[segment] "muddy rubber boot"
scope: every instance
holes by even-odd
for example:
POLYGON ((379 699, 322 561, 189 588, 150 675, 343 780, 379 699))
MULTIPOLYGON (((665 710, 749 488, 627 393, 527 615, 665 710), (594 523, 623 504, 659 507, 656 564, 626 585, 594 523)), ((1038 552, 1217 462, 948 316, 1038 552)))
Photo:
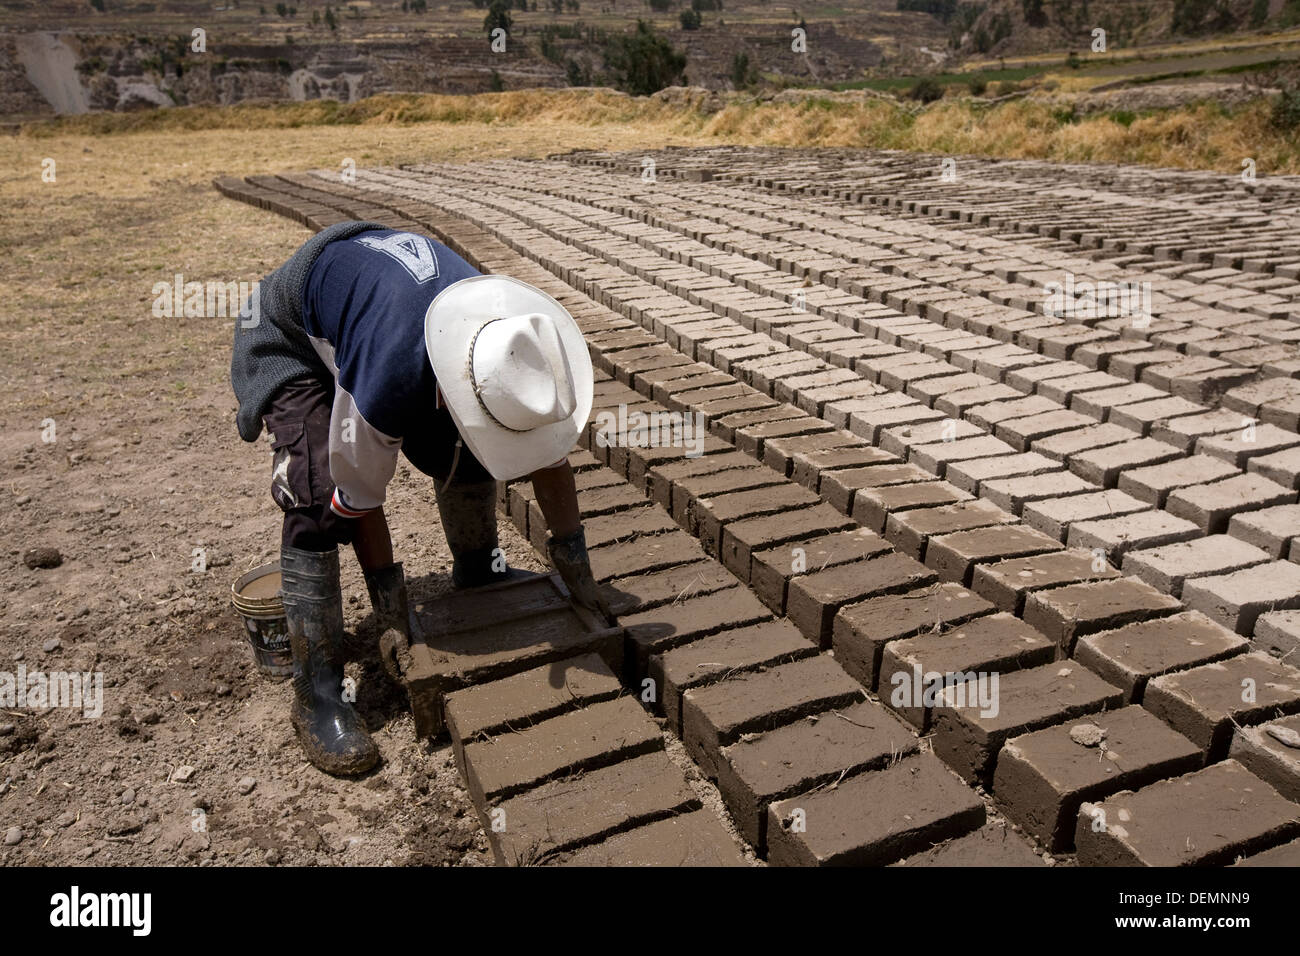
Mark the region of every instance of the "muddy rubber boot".
POLYGON ((317 552, 281 548, 282 595, 294 663, 292 723, 311 763, 330 775, 351 776, 366 772, 377 764, 380 753, 351 704, 343 700, 343 680, 342 643, 344 626, 337 551, 317 552))
POLYGON ((390 677, 400 683, 401 679, 401 667, 399 662, 409 649, 413 626, 402 563, 397 562, 382 568, 363 571, 373 610, 379 622, 381 633, 379 645, 381 659, 390 677))
POLYGON ((495 507, 496 483, 490 481, 436 488, 436 498, 444 533, 453 556, 453 585, 457 588, 474 588, 527 576, 525 572, 514 571, 505 564, 503 553, 498 553, 497 518, 495 507), (494 562, 501 570, 493 570, 494 562))

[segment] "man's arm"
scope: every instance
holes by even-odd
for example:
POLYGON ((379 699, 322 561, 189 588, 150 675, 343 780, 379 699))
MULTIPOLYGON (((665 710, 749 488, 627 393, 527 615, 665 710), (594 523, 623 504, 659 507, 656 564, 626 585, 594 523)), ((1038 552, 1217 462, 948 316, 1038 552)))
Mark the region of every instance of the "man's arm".
POLYGON ((355 534, 353 540, 353 548, 359 563, 364 571, 374 571, 393 565, 394 559, 391 538, 384 511, 382 506, 365 513, 356 520, 355 534))

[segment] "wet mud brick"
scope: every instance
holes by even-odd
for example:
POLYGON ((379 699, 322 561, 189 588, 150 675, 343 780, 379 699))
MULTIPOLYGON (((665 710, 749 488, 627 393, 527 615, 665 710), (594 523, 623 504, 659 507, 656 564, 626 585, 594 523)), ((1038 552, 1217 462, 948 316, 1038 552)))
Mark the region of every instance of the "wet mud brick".
POLYGON ((578 495, 579 510, 583 519, 619 512, 644 504, 644 496, 628 484, 621 482, 617 485, 579 490, 578 495))
POLYGON ((972 495, 956 488, 946 482, 927 481, 918 483, 894 485, 878 488, 858 488, 854 493, 852 504, 852 513, 854 520, 864 527, 879 533, 884 530, 889 515, 894 512, 919 508, 942 506, 972 500, 972 495))
POLYGON ((788 621, 776 620, 725 630, 652 656, 649 661, 648 676, 654 683, 663 712, 674 731, 680 733, 680 715, 681 695, 690 688, 718 682, 735 674, 816 655, 818 648, 804 637, 788 621))
POLYGON ((994 610, 993 605, 964 587, 949 582, 898 594, 882 596, 841 608, 833 621, 832 644, 838 662, 868 689, 876 689, 884 649, 889 642, 911 637, 924 631, 939 630, 957 625, 994 610))
POLYGON ((1018 519, 986 501, 975 500, 948 506, 911 510, 890 515, 884 528, 884 537, 903 553, 917 560, 924 558, 930 538, 960 531, 1003 524, 1014 524, 1018 519))
POLYGON ((1043 867, 1047 865, 1028 841, 1005 825, 991 822, 972 833, 946 841, 934 848, 921 852, 890 865, 900 867, 1015 867, 1020 868, 1043 867))
POLYGON ((1011 559, 991 564, 979 565, 974 569, 971 586, 974 591, 989 600, 1001 610, 1018 614, 1022 613, 1026 595, 1032 592, 1074 583, 1115 578, 1120 573, 1102 561, 1101 570, 1096 570, 1097 560, 1091 552, 1079 550, 1068 550, 1011 559))
POLYGON ((1227 627, 1244 635, 1252 634, 1259 615, 1266 612, 1300 608, 1300 566, 1288 561, 1279 561, 1227 574, 1201 578, 1186 582, 1183 589, 1183 599, 1190 608, 1198 610, 1227 627))
POLYGON ((1259 651, 1154 678, 1147 685, 1142 704, 1197 744, 1212 762, 1227 754, 1234 728, 1255 725, 1279 716, 1300 712, 1300 670, 1259 651))
POLYGON ((619 620, 626 633, 625 669, 627 678, 637 685, 646 674, 650 656, 728 628, 745 626, 770 619, 772 613, 747 589, 737 587, 625 616, 619 620))
POLYGON ((1288 867, 1295 868, 1300 867, 1300 838, 1277 847, 1238 860, 1231 866, 1250 867, 1288 867))
POLYGON ((882 866, 931 847, 937 842, 974 831, 986 822, 984 803, 930 754, 918 754, 907 757, 883 770, 866 772, 844 780, 837 787, 795 797, 772 804, 768 809, 767 842, 769 864, 782 866, 882 866))
POLYGON ((801 418, 769 421, 735 429, 733 439, 736 448, 761 460, 764 443, 767 439, 815 433, 824 433, 833 431, 832 426, 825 422, 806 416, 801 418))
POLYGON ((698 544, 691 536, 679 530, 590 549, 589 556, 595 578, 599 583, 622 576, 646 573, 700 560, 705 557, 698 544))
POLYGON ((1291 662, 1300 661, 1300 611, 1291 610, 1274 612, 1261 615, 1256 621, 1253 636, 1257 648, 1277 658, 1291 662))
POLYGON ((1300 833, 1295 805, 1235 760, 1227 760, 1195 772, 1134 791, 1121 791, 1098 804, 1084 803, 1075 826, 1078 861, 1081 866, 1213 866, 1229 864, 1238 856, 1248 855, 1283 844, 1300 833))
POLYGON ((582 654, 491 682, 455 691, 447 695, 444 709, 448 733, 460 760, 464 743, 470 740, 537 723, 572 709, 619 696, 623 691, 622 685, 606 661, 597 654, 582 654))
POLYGON ((1238 512, 1291 504, 1295 502, 1295 491, 1255 474, 1241 474, 1218 482, 1178 489, 1168 495, 1164 507, 1171 514, 1192 521, 1206 534, 1216 534, 1225 532, 1232 517, 1238 512))
POLYGON ((818 491, 822 474, 849 468, 862 467, 877 464, 897 463, 897 457, 869 445, 857 445, 795 453, 791 458, 790 479, 812 491, 818 491))
POLYGON ((609 765, 635 756, 665 749, 663 739, 655 722, 630 697, 622 697, 573 710, 520 730, 511 730, 485 740, 474 740, 464 745, 467 784, 476 804, 483 806, 534 788, 550 780, 609 765))
POLYGON ((714 561, 702 559, 698 561, 650 573, 619 577, 598 585, 602 597, 607 601, 611 613, 618 617, 666 604, 682 601, 694 596, 711 593, 738 586, 737 579, 714 561))
POLYGON ((830 646, 833 619, 840 607, 875 596, 912 590, 935 581, 934 573, 916 561, 896 552, 863 561, 829 568, 792 579, 787 588, 786 616, 808 637, 825 648, 830 646))
MULTIPOLYGON (((589 519, 583 522, 584 533, 588 548, 595 548, 614 543, 680 530, 670 517, 661 510, 647 504, 644 508, 633 509, 626 512, 589 519)), ((539 550, 545 553, 545 540, 539 550)))
POLYGON ((780 615, 785 613, 788 585, 790 580, 800 575, 881 555, 892 550, 890 545, 881 537, 865 529, 854 529, 790 543, 751 553, 749 585, 764 604, 780 615))
POLYGON ((1060 542, 1034 529, 1021 525, 1001 525, 956 532, 930 538, 926 547, 925 564, 936 572, 942 580, 969 585, 976 565, 1061 550, 1060 542))
POLYGON ((829 533, 853 529, 854 523, 827 505, 819 504, 812 507, 789 512, 734 521, 723 526, 720 550, 720 561, 744 583, 749 583, 751 575, 751 556, 757 551, 781 544, 818 538, 829 533))
POLYGON ((746 738, 724 749, 718 772, 718 787, 730 813, 743 837, 762 854, 765 848, 767 809, 770 804, 865 771, 880 770, 892 761, 918 752, 918 740, 908 727, 875 702, 864 701, 839 710, 824 712, 763 734, 746 738))
MULTIPOLYGON (((702 425, 698 428, 693 424, 687 441, 667 447, 627 447, 626 477, 634 488, 644 493, 647 488, 648 472, 658 465, 673 461, 690 460, 733 452, 732 446, 706 433, 702 425)), ((616 472, 624 471, 620 467, 620 456, 611 448, 610 465, 616 472)))
POLYGON ((531 865, 542 863, 557 852, 598 841, 643 824, 700 809, 702 804, 679 770, 663 752, 654 752, 554 781, 500 802, 485 816, 484 829, 498 865, 531 865), (492 827, 493 816, 504 825, 504 830, 492 827))
POLYGON ((1267 563, 1272 559, 1262 550, 1228 535, 1216 534, 1149 550, 1128 552, 1123 559, 1124 572, 1145 580, 1153 586, 1176 597, 1180 596, 1186 580, 1232 572, 1267 563))
POLYGON ((443 701, 446 694, 470 685, 492 681, 585 652, 599 653, 617 673, 622 667, 622 628, 612 627, 592 613, 572 603, 559 575, 539 575, 525 579, 449 595, 414 608, 422 634, 399 659, 403 683, 410 699, 418 737, 434 736, 443 730, 443 701))
POLYGON ((736 742, 742 735, 766 731, 791 723, 809 714, 848 706, 866 698, 862 688, 829 656, 819 655, 755 672, 741 674, 724 681, 687 690, 681 700, 682 739, 688 752, 710 778, 716 779, 721 749, 736 742))
POLYGON ((675 522, 690 531, 691 505, 698 499, 756 489, 785 485, 786 481, 770 469, 758 464, 747 468, 729 469, 719 473, 685 477, 677 479, 671 484, 669 509, 675 522))
POLYGON ((732 493, 694 501, 689 511, 689 520, 706 552, 718 556, 723 526, 728 522, 809 507, 820 503, 818 496, 796 485, 788 483, 780 486, 732 493))
POLYGON ((1287 743, 1282 739, 1295 740, 1287 732, 1300 735, 1300 715, 1292 715, 1257 726, 1236 729, 1228 755, 1277 789, 1283 797, 1300 804, 1300 748, 1287 743), (1270 732, 1271 727, 1276 733, 1270 732))
POLYGON ((1052 852, 1068 851, 1073 845, 1079 808, 1086 801, 1098 801, 1122 790, 1135 790, 1165 778, 1191 772, 1202 766, 1203 756, 1195 745, 1142 707, 1130 706, 1011 738, 1005 743, 998 757, 993 786, 998 804, 1007 817, 1041 841, 1052 852), (1071 729, 1080 724, 1095 724, 1106 731, 1102 747, 1087 747, 1071 739, 1071 729))
POLYGON ((557 865, 591 867, 653 866, 658 867, 726 867, 747 865, 743 853, 715 816, 706 809, 671 817, 613 836, 601 843, 578 850, 555 861, 557 865))
POLYGON ((766 466, 776 471, 783 477, 790 477, 794 456, 803 453, 838 450, 845 448, 859 448, 870 447, 860 438, 847 432, 832 432, 784 437, 770 437, 764 442, 762 460, 766 466))
POLYGON ((1092 520, 1077 520, 1070 524, 1066 540, 1068 547, 1103 551, 1112 564, 1120 565, 1123 555, 1131 551, 1149 549, 1196 538, 1203 534, 1193 522, 1160 511, 1148 510, 1122 516, 1092 520))
POLYGON ((1077 638, 1099 631, 1114 629, 1133 622, 1175 614, 1183 609, 1178 600, 1135 578, 1122 577, 1109 580, 1081 583, 1032 593, 1025 599, 1024 620, 1041 631, 1060 646, 1062 656, 1072 655, 1077 638))
POLYGON ((1148 680, 1161 675, 1224 659, 1248 651, 1249 642, 1197 612, 1185 611, 1173 616, 1138 622, 1117 629, 1103 631, 1080 638, 1076 644, 1074 658, 1111 683, 1123 689, 1126 702, 1141 703, 1148 680))
POLYGON ((974 696, 974 688, 948 687, 941 696, 942 703, 932 710, 931 720, 935 753, 966 779, 985 784, 992 778, 999 750, 1007 739, 1057 723, 1121 706, 1122 692, 1079 664, 1069 661, 1058 662, 998 675, 998 687, 992 695, 994 713, 984 714, 974 696), (969 689, 965 706, 952 706, 963 703, 958 696, 969 689))
POLYGON ((1055 658, 1055 646, 1023 622, 1008 614, 1001 613, 974 619, 954 628, 935 632, 923 632, 917 636, 888 643, 884 646, 878 682, 880 698, 912 725, 923 732, 928 729, 931 708, 924 703, 925 680, 937 674, 940 680, 983 672, 1000 674, 1049 663, 1055 658))
POLYGON ((744 468, 753 469, 757 467, 751 457, 739 452, 732 451, 695 458, 684 458, 660 464, 651 468, 646 478, 645 494, 655 502, 667 510, 671 510, 673 487, 683 479, 708 475, 716 475, 731 469, 744 468))

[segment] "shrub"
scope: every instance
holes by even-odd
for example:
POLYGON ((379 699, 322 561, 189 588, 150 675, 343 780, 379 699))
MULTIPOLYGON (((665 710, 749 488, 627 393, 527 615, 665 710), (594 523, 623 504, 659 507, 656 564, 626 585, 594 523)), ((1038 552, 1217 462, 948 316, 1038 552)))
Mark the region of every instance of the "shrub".
POLYGON ((671 85, 684 85, 686 57, 674 48, 667 39, 657 34, 647 22, 639 19, 633 33, 620 35, 610 40, 605 52, 606 67, 610 70, 614 84, 619 89, 633 95, 649 95, 671 85))
POLYGON ((909 92, 910 97, 923 103, 931 103, 943 97, 943 88, 937 81, 930 77, 923 77, 913 86, 909 92))

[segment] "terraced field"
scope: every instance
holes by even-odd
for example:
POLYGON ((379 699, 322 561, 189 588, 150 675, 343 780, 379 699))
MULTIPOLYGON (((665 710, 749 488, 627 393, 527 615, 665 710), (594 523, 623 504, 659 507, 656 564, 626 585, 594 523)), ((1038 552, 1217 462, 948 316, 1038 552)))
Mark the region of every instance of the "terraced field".
MULTIPOLYGON (((503 665, 498 679, 450 695, 445 709, 457 756, 499 862, 861 864, 1298 865, 1300 854, 1300 177, 1242 180, 1203 173, 937 158, 910 154, 725 148, 359 170, 348 184, 331 171, 217 182, 222 193, 319 227, 348 218, 372 219, 439 237, 484 271, 511 274, 553 293, 581 323, 599 373, 592 425, 573 454, 594 566, 627 630, 621 655, 576 657, 529 671, 503 665), (720 793, 730 820, 719 819, 687 786, 654 719, 659 718, 720 793), (671 415, 708 433, 664 445, 654 425, 671 415), (631 425, 610 445, 609 417, 631 425)), ((546 531, 527 484, 502 487, 501 508, 536 545, 546 531)))

